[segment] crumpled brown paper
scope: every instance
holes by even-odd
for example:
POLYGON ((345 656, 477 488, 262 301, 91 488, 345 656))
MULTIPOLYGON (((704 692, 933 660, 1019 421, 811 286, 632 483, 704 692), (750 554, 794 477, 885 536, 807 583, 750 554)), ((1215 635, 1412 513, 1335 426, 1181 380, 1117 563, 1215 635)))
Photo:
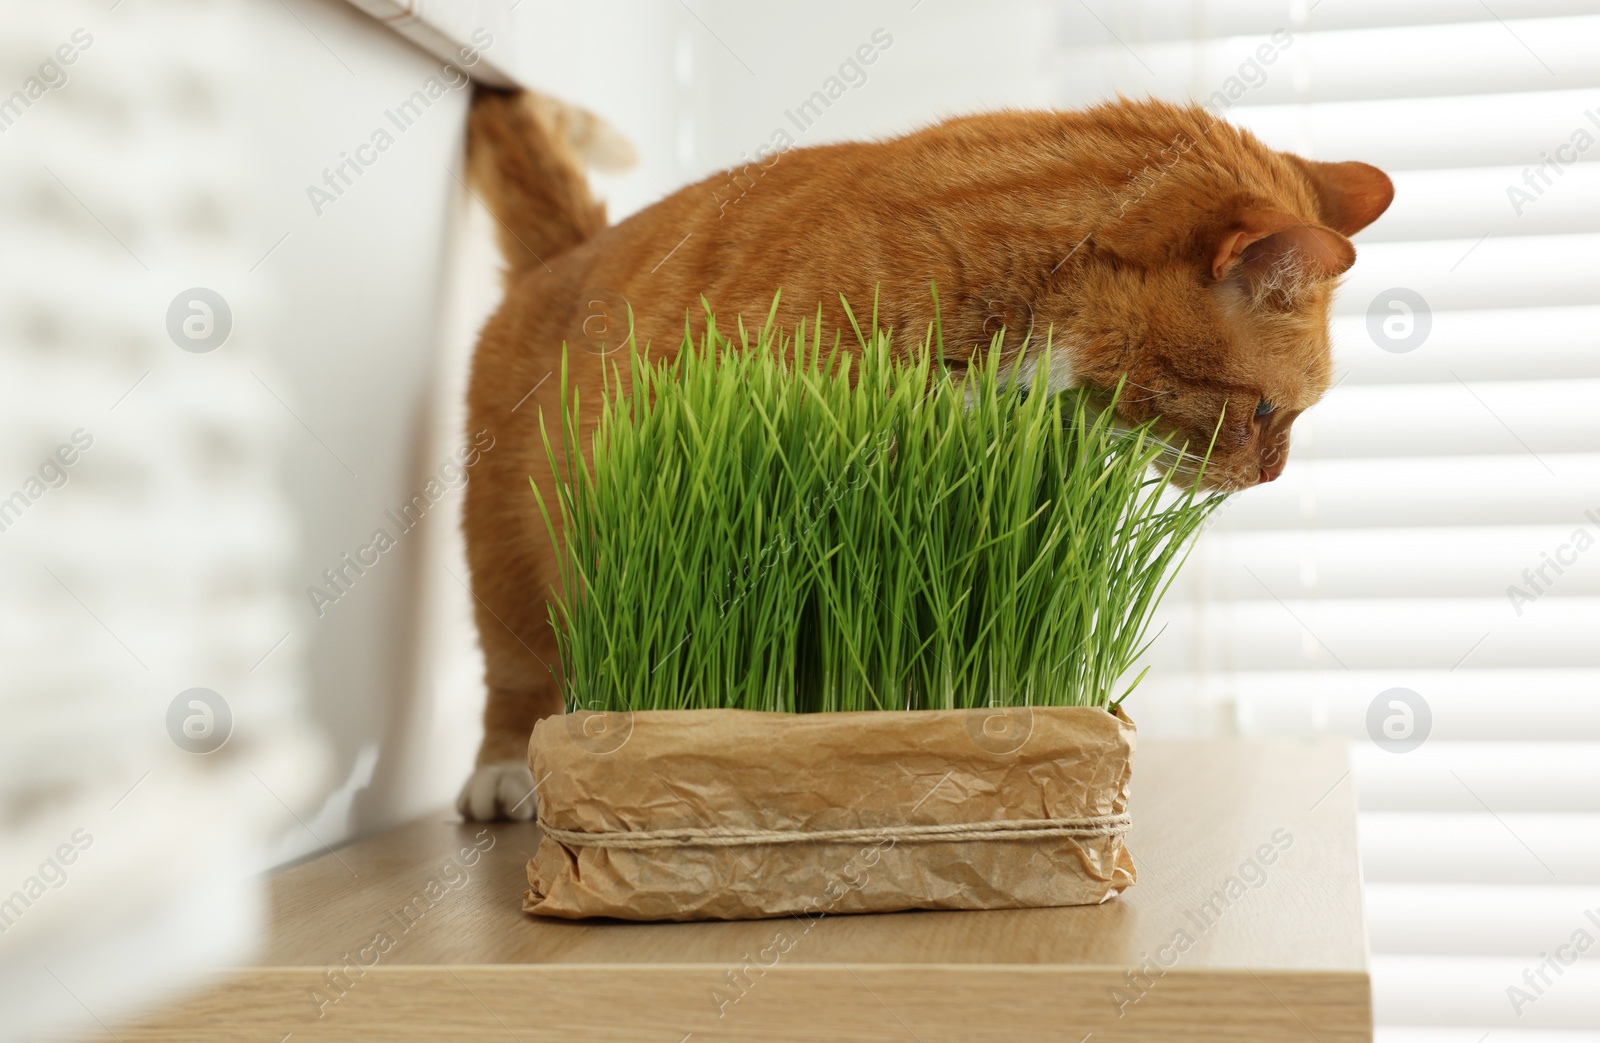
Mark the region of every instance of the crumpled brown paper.
MULTIPOLYGON (((583 833, 576 843, 545 836, 529 866, 525 911, 561 918, 605 916, 634 920, 734 919, 925 909, 992 909, 1100 903, 1135 883, 1135 868, 1110 817, 1126 816, 1135 728, 1125 716, 1093 708, 1037 708, 790 714, 721 709, 563 715, 538 722, 529 744, 542 828, 583 833), (907 826, 985 827, 1021 820, 1085 822, 1112 835, 969 839, 907 839, 907 826), (788 835, 833 830, 870 830, 848 840, 748 841, 743 834, 779 831, 788 835), (642 831, 668 847, 590 846, 594 835, 642 831), (710 846, 707 835, 737 839, 735 846, 710 846)), ((636 838, 608 836, 600 842, 632 844, 636 838)))

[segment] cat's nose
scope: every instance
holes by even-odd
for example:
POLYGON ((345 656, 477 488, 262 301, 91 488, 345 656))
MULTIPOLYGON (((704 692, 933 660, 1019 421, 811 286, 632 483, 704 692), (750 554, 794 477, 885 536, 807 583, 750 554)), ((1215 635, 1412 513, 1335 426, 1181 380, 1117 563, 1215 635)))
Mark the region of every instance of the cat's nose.
POLYGON ((1264 484, 1274 481, 1282 475, 1285 465, 1285 461, 1280 461, 1268 466, 1263 466, 1260 471, 1259 478, 1259 483, 1264 484))

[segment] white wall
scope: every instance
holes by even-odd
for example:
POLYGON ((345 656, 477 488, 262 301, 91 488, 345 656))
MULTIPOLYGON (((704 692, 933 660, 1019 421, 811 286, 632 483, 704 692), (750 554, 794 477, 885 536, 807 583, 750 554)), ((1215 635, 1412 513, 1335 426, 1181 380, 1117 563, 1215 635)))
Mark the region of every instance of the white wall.
POLYGON ((777 8, 728 0, 698 0, 690 5, 613 0, 577 5, 548 0, 525 0, 513 11, 519 64, 526 82, 600 112, 625 132, 642 154, 640 169, 623 176, 596 178, 610 200, 613 218, 623 216, 697 179, 740 162, 787 124, 784 113, 811 95, 878 28, 895 41, 865 71, 867 75, 797 140, 802 145, 897 134, 954 114, 998 107, 1048 105, 1053 84, 1049 58, 1053 52, 1054 6, 1044 0, 1006 0, 978 5, 945 0, 848 2, 844 0, 777 8))
POLYGON ((298 418, 281 473, 302 527, 301 552, 294 570, 295 615, 290 638, 280 653, 303 657, 308 669, 309 711, 334 748, 327 802, 298 809, 310 829, 290 830, 278 852, 288 858, 377 830, 443 804, 469 762, 476 722, 472 691, 439 693, 463 700, 454 713, 435 714, 434 688, 424 681, 423 605, 456 587, 430 550, 430 534, 453 529, 461 495, 452 490, 407 534, 388 517, 426 488, 460 442, 459 428, 441 413, 443 305, 456 208, 468 90, 450 90, 401 131, 389 117, 443 64, 338 0, 295 4, 296 18, 272 0, 250 6, 261 54, 254 120, 263 186, 260 221, 270 228, 269 243, 288 235, 257 272, 276 286, 284 307, 271 317, 273 353, 287 386, 279 391, 298 418), (382 528, 398 541, 334 603, 313 607, 307 586, 334 593, 321 574, 369 541, 382 528), (343 193, 317 211, 306 190, 381 129, 395 140, 343 193))

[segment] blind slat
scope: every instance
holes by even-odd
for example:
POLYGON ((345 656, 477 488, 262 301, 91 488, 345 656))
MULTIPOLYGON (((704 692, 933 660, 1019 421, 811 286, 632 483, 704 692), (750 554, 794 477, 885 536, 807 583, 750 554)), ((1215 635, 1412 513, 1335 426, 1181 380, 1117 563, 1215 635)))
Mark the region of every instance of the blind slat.
MULTIPOLYGON (((1593 276, 1600 268, 1600 234, 1472 238, 1410 242, 1369 242, 1358 249, 1359 263, 1348 273, 1335 303, 1338 314, 1366 316, 1378 292, 1404 286, 1420 293, 1432 310, 1587 305, 1600 304, 1600 281, 1593 276)), ((1600 156, 1600 144, 1593 151, 1600 156)))
POLYGON ((1565 524, 1502 528, 1490 527, 1309 530, 1256 533, 1214 534, 1203 547, 1203 566, 1182 571, 1171 588, 1179 597, 1258 601, 1267 589, 1280 597, 1350 598, 1368 600, 1381 597, 1422 598, 1456 597, 1501 598, 1507 620, 1537 617, 1542 597, 1600 596, 1600 521, 1576 520, 1565 524), (1505 591, 1514 585, 1532 600, 1518 597, 1515 606, 1505 591), (1562 564, 1554 554, 1573 559, 1574 564, 1562 564), (1593 553, 1578 550, 1584 539, 1593 553))
MULTIPOLYGON (((1584 112, 1600 104, 1600 89, 1584 88, 1504 94, 1281 105, 1236 105, 1226 113, 1229 121, 1258 133, 1267 144, 1325 160, 1361 159, 1390 171, 1459 167, 1522 166, 1537 161, 1540 152, 1571 141, 1574 130, 1587 125, 1584 112)), ((1580 155, 1579 162, 1600 161, 1600 149, 1592 148, 1580 155)))
POLYGON ((1538 459, 1518 447, 1505 454, 1423 457, 1412 454, 1387 458, 1319 459, 1301 447, 1280 480, 1230 499, 1219 509, 1213 528, 1217 531, 1360 527, 1383 529, 1405 526, 1444 527, 1461 524, 1528 525, 1578 523, 1589 508, 1600 512, 1600 453, 1542 452, 1538 459))
MULTIPOLYGON (((1287 5, 1280 0, 1229 0, 1225 3, 1195 3, 1191 0, 1143 0, 1136 4, 1094 3, 1089 11, 1077 4, 1062 5, 1059 37, 1065 46, 1082 46, 1085 41, 1104 41, 1107 25, 1120 36, 1132 42, 1270 34, 1275 28, 1288 24, 1304 30, 1331 31, 1388 27, 1438 26, 1485 21, 1490 17, 1478 0, 1342 0, 1338 3, 1287 5)), ((1590 0, 1519 0, 1514 11, 1502 11, 1519 19, 1560 17, 1595 13, 1590 0)))
MULTIPOLYGON (((1361 808, 1370 811, 1480 812, 1485 804, 1500 814, 1512 812, 1559 812, 1600 813, 1600 743, 1568 742, 1479 742, 1457 743, 1434 739, 1406 753, 1393 753, 1364 743, 1352 750, 1361 808)), ((1543 714, 1542 706, 1532 712, 1543 714)))
MULTIPOLYGON (((1591 87, 1600 84, 1600 67, 1588 59, 1600 46, 1600 18, 1589 16, 1532 19, 1520 15, 1505 25, 1490 19, 1452 24, 1396 28, 1295 32, 1290 17, 1250 35, 1145 43, 1134 50, 1149 70, 1136 85, 1166 96, 1191 92, 1203 103, 1218 91, 1215 107, 1293 103, 1308 92, 1321 102, 1591 87), (1535 59, 1507 32, 1507 25, 1540 57, 1535 59), (1265 36, 1270 63, 1259 52, 1265 36)), ((1064 90, 1091 94, 1124 77, 1129 56, 1114 46, 1071 48, 1065 53, 1061 76, 1064 90)))
MULTIPOLYGON (((1370 704, 1383 692, 1399 686, 1418 693, 1429 703, 1432 720, 1429 742, 1456 743, 1600 742, 1600 668, 1472 668, 1343 670, 1335 666, 1328 670, 1220 672, 1201 678, 1186 674, 1147 681, 1151 692, 1208 690, 1214 699, 1232 704, 1240 730, 1256 735, 1279 736, 1326 734, 1345 736, 1358 746, 1368 746, 1366 716, 1370 704), (1524 712, 1529 692, 1536 692, 1537 712, 1524 712)), ((1353 760, 1366 755, 1353 750, 1353 760)))
MULTIPOLYGON (((1388 1023, 1431 1025, 1462 1024, 1492 1028, 1495 1032, 1482 1043, 1497 1043, 1513 1037, 1502 1029, 1533 1033, 1538 1030, 1583 1031, 1589 1036, 1600 1021, 1600 961, 1584 959, 1565 969, 1559 980, 1551 973, 1552 985, 1519 1012, 1508 999, 1507 987, 1523 984, 1523 971, 1542 961, 1537 953, 1506 957, 1377 956, 1372 960, 1374 1015, 1388 1023)), ((1545 1043, 1570 1043, 1569 1037, 1559 1036, 1553 1040, 1530 1034, 1529 1039, 1545 1043)), ((1570 941, 1570 934, 1549 941, 1551 947, 1570 941)))
POLYGON ((1600 885, 1600 815, 1504 813, 1425 813, 1365 812, 1360 815, 1359 830, 1364 872, 1368 881, 1581 886, 1600 885))
MULTIPOLYGON (((1592 411, 1600 380, 1567 380, 1389 386, 1367 385, 1337 387, 1322 403, 1295 422, 1291 454, 1321 458, 1360 456, 1427 455, 1440 456, 1518 453, 1600 453, 1600 427, 1592 411)), ((1551 464, 1547 473, 1559 477, 1560 472, 1551 464)))
MULTIPOLYGON (((1363 314, 1336 317, 1331 328, 1340 389, 1366 384, 1467 383, 1600 377, 1600 306, 1558 307, 1431 311, 1431 327, 1426 339, 1414 350, 1398 353, 1377 349, 1363 314)), ((1596 176, 1596 198, 1600 200, 1600 176, 1596 176)))
POLYGON ((1311 599, 1280 595, 1281 603, 1264 590, 1261 599, 1200 607, 1182 604, 1161 609, 1166 630, 1148 653, 1149 661, 1162 667, 1183 669, 1190 660, 1185 646, 1198 642, 1214 647, 1213 667, 1232 670, 1358 669, 1452 668, 1468 657, 1471 667, 1600 667, 1600 642, 1595 639, 1600 597, 1547 596, 1536 603, 1537 612, 1517 619, 1505 598, 1311 599))
POLYGON ((1600 907, 1600 887, 1462 885, 1371 883, 1365 889, 1369 920, 1369 939, 1373 952, 1473 956, 1496 956, 1510 952, 1536 954, 1569 937, 1576 927, 1586 923, 1581 910, 1600 907))
MULTIPOLYGON (((1535 152, 1513 165, 1401 171, 1392 172, 1396 193, 1394 202, 1379 222, 1360 233, 1357 243, 1464 239, 1470 242, 1487 233, 1499 237, 1600 232, 1600 163, 1584 161, 1548 167, 1543 175, 1526 173, 1541 161, 1535 152), (1510 188, 1519 190, 1514 203, 1510 188)), ((1578 121, 1600 140, 1600 130, 1585 119, 1578 121)), ((1569 153, 1582 158, 1600 151, 1600 143, 1583 153, 1569 153)), ((1553 140, 1540 148, 1545 152, 1563 143, 1553 140)))

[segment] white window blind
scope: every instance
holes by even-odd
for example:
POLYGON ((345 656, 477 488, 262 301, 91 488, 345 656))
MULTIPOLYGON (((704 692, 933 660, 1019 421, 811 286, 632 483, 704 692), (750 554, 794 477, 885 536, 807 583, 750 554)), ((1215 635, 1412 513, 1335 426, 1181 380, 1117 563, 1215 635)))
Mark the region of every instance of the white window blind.
POLYGON ((284 386, 261 319, 283 305, 274 282, 249 275, 274 233, 254 221, 263 192, 250 148, 254 22, 243 6, 0 3, 0 185, 0 500, 0 973, 0 1039, 111 1038, 102 1027, 171 997, 205 970, 242 960, 259 939, 266 912, 258 874, 317 787, 328 755, 307 711, 303 661, 281 645, 296 616, 291 584, 298 537, 280 469, 295 424, 262 386, 284 386))
POLYGON ((1140 696, 1154 731, 1349 736, 1358 798, 1379 1041, 1562 1043, 1600 1040, 1600 161, 1600 4, 1535 0, 1323 0, 1301 3, 1071 2, 1060 4, 1059 104, 1073 107, 1117 93, 1229 101, 1225 116, 1275 146, 1323 160, 1361 159, 1390 171, 1398 190, 1392 210, 1357 239, 1359 261, 1339 293, 1334 324, 1338 387, 1297 423, 1289 468, 1279 483, 1238 496, 1200 542, 1165 611, 1156 672, 1140 696), (1408 752, 1387 751, 1369 737, 1369 705, 1395 687, 1417 693, 1431 718, 1425 741, 1408 752), (1400 335, 1429 324, 1418 347, 1391 352, 1369 330, 1369 309, 1400 335), (1291 37, 1270 64, 1250 65, 1251 54, 1281 28, 1291 37), (1410 326, 1384 295, 1396 287, 1417 295, 1410 326))

